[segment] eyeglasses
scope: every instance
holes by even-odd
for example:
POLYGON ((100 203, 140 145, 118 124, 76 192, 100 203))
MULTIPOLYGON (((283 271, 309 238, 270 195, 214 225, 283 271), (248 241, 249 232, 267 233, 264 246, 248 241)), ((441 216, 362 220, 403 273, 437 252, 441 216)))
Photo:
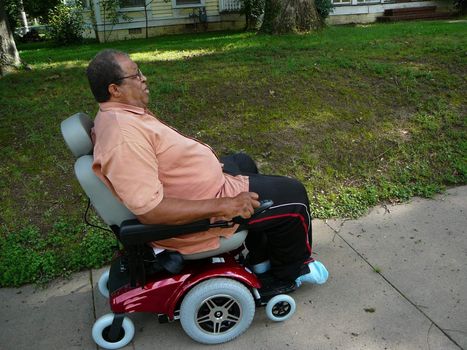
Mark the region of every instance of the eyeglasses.
POLYGON ((120 81, 125 79, 134 78, 139 78, 137 79, 142 80, 143 74, 140 69, 137 70, 139 71, 135 74, 127 76, 121 77, 117 79, 116 80, 116 81, 120 81))

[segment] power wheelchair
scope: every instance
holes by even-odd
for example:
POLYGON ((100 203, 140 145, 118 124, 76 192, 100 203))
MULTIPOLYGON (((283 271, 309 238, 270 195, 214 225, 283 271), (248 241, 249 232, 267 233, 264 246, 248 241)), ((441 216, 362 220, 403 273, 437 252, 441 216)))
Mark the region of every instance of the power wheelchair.
MULTIPOLYGON (((92 338, 98 345, 106 349, 118 349, 128 344, 134 336, 135 330, 133 323, 126 314, 137 312, 156 313, 161 324, 179 319, 186 334, 196 341, 205 344, 218 344, 232 340, 247 330, 253 319, 256 306, 266 306, 267 317, 275 322, 289 319, 296 310, 296 302, 287 294, 295 290, 295 284, 291 283, 278 289, 267 289, 268 273, 256 276, 247 266, 243 253, 243 243, 247 234, 247 229, 240 229, 230 238, 220 238, 220 247, 215 250, 187 255, 165 251, 156 255, 146 243, 189 233, 205 231, 211 227, 229 227, 232 223, 225 222, 211 223, 206 220, 178 226, 140 224, 132 213, 118 201, 92 170, 93 156, 93 146, 90 135, 93 122, 85 113, 78 113, 61 122, 61 131, 67 145, 77 159, 74 167, 76 177, 96 211, 116 236, 120 247, 109 269, 99 278, 98 287, 101 294, 108 298, 111 312, 97 319, 92 328, 92 338)), ((262 201, 258 213, 272 205, 272 201, 262 201)), ((242 219, 236 217, 235 222, 242 223, 242 219)))

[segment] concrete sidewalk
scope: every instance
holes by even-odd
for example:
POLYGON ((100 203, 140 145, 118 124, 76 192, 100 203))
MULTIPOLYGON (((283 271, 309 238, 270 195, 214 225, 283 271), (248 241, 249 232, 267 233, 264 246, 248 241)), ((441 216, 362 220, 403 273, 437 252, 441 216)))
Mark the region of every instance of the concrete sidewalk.
MULTIPOLYGON (((282 323, 273 323, 267 319, 263 308, 258 308, 253 323, 248 331, 236 340, 219 346, 203 346, 194 342, 185 335, 179 323, 158 324, 155 316, 148 314, 131 314, 136 328, 135 340, 124 349, 140 350, 159 349, 275 349, 345 349, 425 349, 430 350, 467 349, 467 186, 450 190, 432 200, 415 199, 408 204, 376 208, 359 220, 326 222, 317 220, 313 222, 316 258, 324 263, 330 271, 330 278, 324 286, 303 286, 292 295, 297 303, 297 311, 291 319, 282 323)), ((97 349, 90 336, 93 321, 110 310, 95 287, 101 271, 87 271, 74 275, 71 280, 56 281, 46 289, 36 289, 32 286, 0 290, 0 350, 34 350, 97 349)))

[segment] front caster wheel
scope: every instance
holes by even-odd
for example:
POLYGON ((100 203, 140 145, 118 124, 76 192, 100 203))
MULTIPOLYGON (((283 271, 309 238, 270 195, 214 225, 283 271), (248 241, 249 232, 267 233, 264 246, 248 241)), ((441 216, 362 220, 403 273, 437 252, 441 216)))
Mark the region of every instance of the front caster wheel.
POLYGON ((124 317, 120 331, 119 336, 114 340, 109 340, 109 333, 112 323, 114 319, 114 314, 110 313, 99 318, 94 324, 92 331, 92 337, 96 344, 102 348, 111 350, 118 349, 128 344, 133 338, 135 333, 135 329, 132 321, 128 317, 124 317))
POLYGON ((266 306, 266 313, 268 318, 273 321, 278 322, 284 321, 290 318, 294 313, 296 309, 296 304, 293 298, 288 295, 282 294, 277 295, 270 300, 269 301, 266 306))
POLYGON ((180 318, 181 324, 187 335, 198 342, 206 344, 217 344, 229 341, 237 337, 247 330, 253 319, 255 311, 255 305, 253 297, 250 291, 241 283, 237 281, 225 278, 215 278, 200 283, 191 289, 183 299, 180 310, 180 318))

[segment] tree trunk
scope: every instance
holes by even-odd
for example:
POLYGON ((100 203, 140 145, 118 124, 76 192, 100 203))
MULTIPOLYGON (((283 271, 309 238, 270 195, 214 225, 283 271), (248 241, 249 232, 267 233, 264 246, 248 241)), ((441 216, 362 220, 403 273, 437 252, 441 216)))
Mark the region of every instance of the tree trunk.
POLYGON ((19 56, 12 33, 9 26, 4 7, 4 2, 0 0, 0 75, 2 76, 13 70, 13 69, 21 64, 19 56))
POLYGON ((145 38, 148 39, 148 15, 147 6, 149 6, 145 3, 144 9, 145 15, 145 38))
POLYGON ((261 27, 262 32, 273 34, 279 34, 295 32, 305 32, 319 29, 323 26, 323 22, 317 12, 314 0, 265 0, 265 10, 263 23, 261 27))
POLYGON ((22 35, 23 34, 27 34, 25 33, 29 32, 29 28, 26 14, 24 8, 23 1, 21 0, 19 0, 19 4, 21 19, 23 27, 22 35))
POLYGON ((95 6, 99 6, 101 5, 96 4, 94 0, 91 0, 89 4, 90 8, 91 20, 92 25, 96 38, 97 42, 100 42, 98 27, 96 14, 95 7, 95 6))

